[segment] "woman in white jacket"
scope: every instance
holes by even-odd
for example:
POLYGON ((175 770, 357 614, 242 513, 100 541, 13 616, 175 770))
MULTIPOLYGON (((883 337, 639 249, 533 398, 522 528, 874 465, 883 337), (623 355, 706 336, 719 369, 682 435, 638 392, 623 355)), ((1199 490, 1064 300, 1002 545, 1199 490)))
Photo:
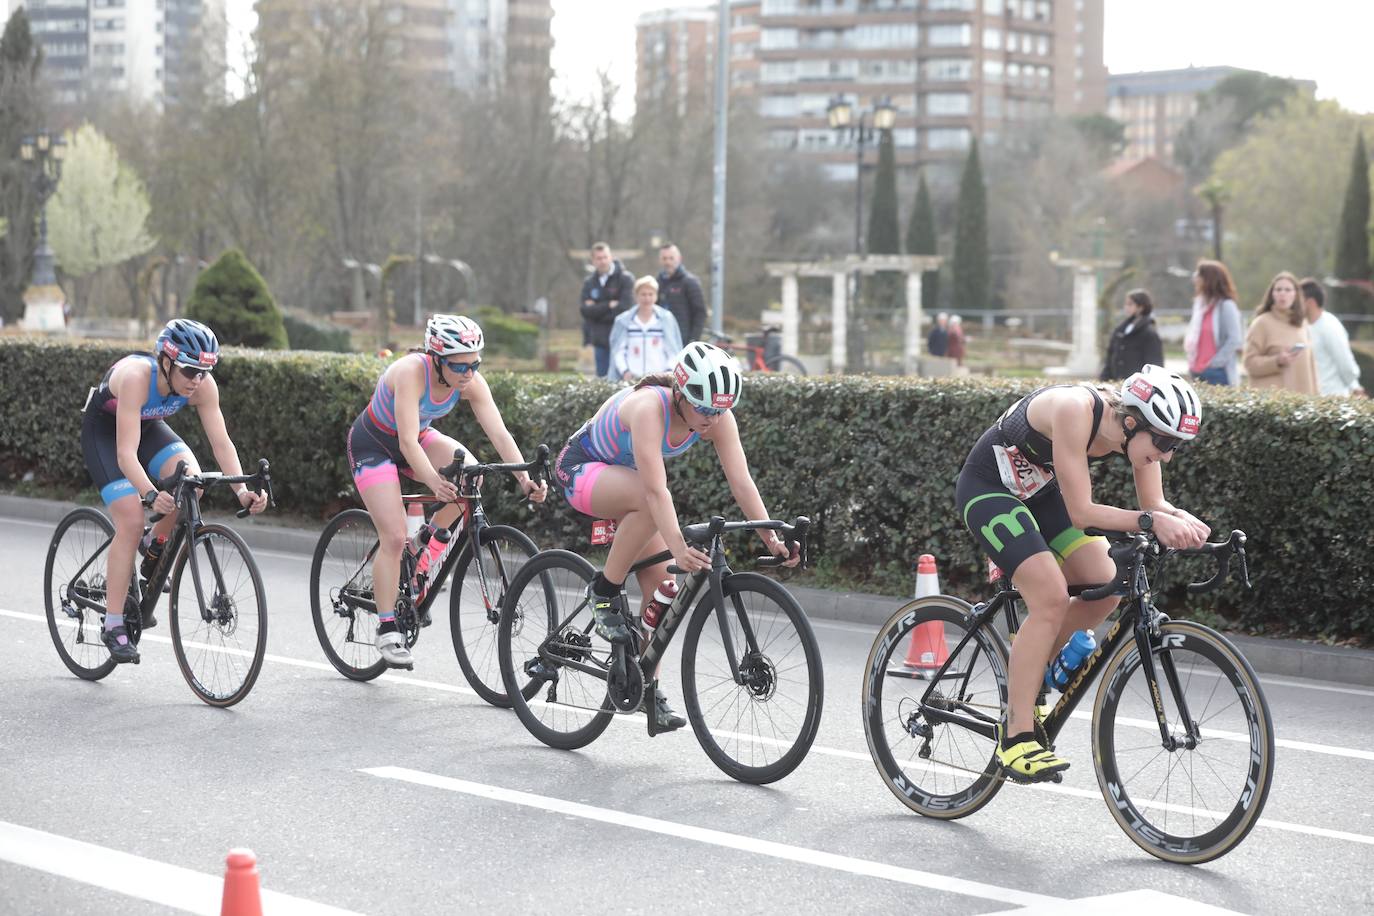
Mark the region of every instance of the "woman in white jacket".
POLYGON ((676 319, 670 311, 655 304, 659 285, 654 277, 645 275, 633 285, 637 309, 622 314, 616 318, 610 336, 610 365, 607 378, 614 381, 632 381, 646 376, 668 371, 672 368, 674 356, 683 348, 680 330, 676 319))

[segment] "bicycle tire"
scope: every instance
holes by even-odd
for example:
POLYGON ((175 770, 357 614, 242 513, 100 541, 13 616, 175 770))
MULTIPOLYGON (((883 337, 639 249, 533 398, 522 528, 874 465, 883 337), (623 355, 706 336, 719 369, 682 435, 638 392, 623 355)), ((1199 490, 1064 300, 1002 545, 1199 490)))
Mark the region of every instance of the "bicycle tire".
MULTIPOLYGON (((867 659, 861 695, 861 707, 866 740, 875 766, 888 789, 910 810, 929 817, 951 820, 968 816, 985 806, 1001 788, 995 741, 954 723, 929 722, 921 713, 920 698, 931 685, 930 674, 921 677, 893 654, 906 651, 911 635, 923 624, 940 624, 947 650, 955 648, 972 620, 972 608, 959 598, 941 595, 917 599, 898 609, 881 628, 867 659)), ((1006 650, 997 634, 986 628, 977 630, 939 680, 952 686, 939 692, 941 701, 999 720, 1007 700, 1006 650)))
MULTIPOLYGON (((59 522, 51 539, 45 562, 44 579, 44 601, 49 632, 61 660, 72 673, 85 680, 100 680, 112 672, 117 664, 99 638, 103 623, 103 614, 87 609, 77 609, 80 616, 73 618, 63 611, 60 591, 104 540, 114 535, 114 525, 104 514, 91 507, 79 507, 66 514, 59 522), (68 534, 80 523, 92 525, 100 532, 97 538, 78 533, 71 536, 71 560, 61 557, 59 550, 68 534), (87 635, 94 635, 94 641, 87 641, 87 635), (58 572, 58 582, 54 582, 54 572, 58 572)), ((104 604, 106 562, 97 561, 98 570, 92 578, 81 581, 92 589, 89 597, 104 604)))
POLYGON ((784 373, 804 376, 808 374, 805 365, 799 360, 793 357, 784 355, 776 355, 764 362, 768 371, 776 373, 784 373))
MULTIPOLYGON (((455 654, 463 673, 469 684, 484 701, 501 708, 509 708, 511 704, 506 694, 497 649, 501 608, 512 581, 519 568, 538 553, 538 548, 526 534, 511 526, 490 526, 480 530, 487 582, 496 586, 499 592, 495 595, 483 594, 483 577, 475 573, 468 581, 469 570, 479 570, 473 561, 478 555, 472 536, 466 537, 453 570, 450 600, 450 628, 455 654), (464 599, 469 603, 464 614, 464 599)), ((530 682, 525 699, 532 696, 539 685, 530 682)))
POLYGON ((383 674, 387 666, 375 647, 376 616, 363 610, 344 607, 337 602, 334 590, 343 587, 356 572, 361 578, 362 592, 371 593, 372 572, 370 555, 377 543, 375 528, 369 513, 357 508, 342 511, 327 523, 316 546, 311 565, 310 580, 311 613, 317 637, 326 657, 336 670, 351 680, 370 681, 383 674), (341 544, 331 552, 334 540, 345 527, 355 528, 348 544, 341 544), (354 634, 360 620, 366 636, 360 640, 354 634), (326 564, 330 566, 327 582, 321 580, 326 576, 326 564))
POLYGON ((550 747, 569 751, 587 745, 605 731, 615 714, 603 678, 557 665, 557 681, 537 681, 525 673, 525 665, 536 656, 536 650, 566 618, 573 624, 564 628, 563 651, 578 661, 608 665, 612 648, 591 631, 591 616, 584 592, 597 570, 581 556, 564 550, 543 550, 523 566, 512 582, 503 607, 498 634, 498 651, 505 691, 517 716, 534 737, 550 747), (544 698, 536 702, 540 690, 544 690, 544 698), (536 687, 526 698, 532 681, 536 687), (574 703, 559 702, 568 699, 579 701, 574 703))
POLYGON ((802 762, 814 741, 820 722, 825 691, 820 649, 804 611, 788 590, 775 580, 754 572, 729 574, 722 583, 723 597, 734 612, 729 629, 742 677, 749 679, 749 684, 736 683, 723 646, 702 656, 703 633, 720 634, 717 610, 709 591, 698 603, 686 633, 682 653, 682 685, 687 716, 703 750, 716 766, 736 780, 753 784, 767 784, 787 776, 802 762), (780 697, 785 673, 803 662, 806 666, 804 699, 791 744, 776 738, 788 725, 777 720, 790 715, 787 704, 797 699, 780 697), (738 626, 738 616, 746 616, 756 637, 757 653, 747 653, 743 628, 738 626), (728 717, 734 709, 735 730, 727 730, 706 721, 718 710, 728 717), (739 728, 767 719, 767 735, 741 736, 739 728), (789 637, 778 623, 783 618, 795 634, 795 645, 782 642, 789 637), (767 759, 767 749, 780 743, 786 746, 776 759, 767 759), (703 705, 701 670, 710 694, 703 705), (758 606, 765 599, 773 605, 766 611, 758 606), (749 594, 763 599, 750 607, 749 594), (733 687, 734 696, 723 709, 733 687), (768 620, 764 614, 782 615, 768 620), (709 620, 715 628, 706 629, 709 620))
POLYGON ((184 543, 173 568, 169 610, 173 649, 182 674, 196 696, 209 705, 225 709, 243 700, 251 691, 261 671, 265 655, 268 622, 265 590, 260 572, 249 547, 235 530, 220 524, 204 524, 184 543), (182 594, 182 582, 195 550, 204 550, 195 567, 200 574, 201 592, 196 589, 194 575, 187 576, 189 593, 182 594), (233 554, 237 554, 242 570, 232 567, 233 554), (202 595, 211 601, 208 610, 202 603, 202 595))
MULTIPOLYGON (((1189 714, 1199 725, 1208 753, 1180 747, 1177 754, 1199 753, 1201 766, 1165 751, 1158 734, 1154 709, 1134 639, 1125 641, 1106 663, 1094 707, 1093 736, 1094 764, 1100 788, 1115 821, 1139 847, 1161 859, 1179 864, 1198 864, 1214 860, 1235 848, 1257 824, 1272 784, 1275 750, 1272 716, 1254 671, 1238 650, 1219 633, 1193 621, 1174 620, 1161 625, 1158 645, 1151 650, 1157 660, 1167 651, 1177 669, 1188 653, 1209 663, 1215 673, 1202 671, 1196 697, 1189 697, 1189 714), (1139 777, 1162 755, 1165 781, 1176 775, 1188 778, 1191 798, 1215 800, 1217 791, 1198 792, 1194 777, 1215 781, 1223 792, 1223 757, 1230 756, 1238 762, 1238 772, 1231 778, 1237 801, 1230 811, 1216 812, 1190 807, 1185 808, 1195 826, 1199 813, 1219 823, 1201 834, 1176 834, 1181 818, 1176 818, 1171 829, 1169 815, 1184 806, 1171 800, 1178 797, 1171 789, 1162 804, 1154 798, 1136 800, 1120 778, 1123 771, 1139 777), (1132 729, 1131 734, 1153 735, 1154 747, 1139 750, 1156 755, 1142 764, 1139 758, 1123 764, 1117 757, 1136 752, 1136 748, 1118 748, 1116 724, 1124 702, 1137 702, 1122 719, 1122 727, 1132 729), (1240 714, 1229 721, 1216 719, 1234 709, 1240 714), (1133 723, 1145 720, 1144 730, 1133 723), (1234 695, 1223 689, 1229 683, 1234 695)), ((1160 691, 1170 715, 1177 717, 1177 697, 1157 663, 1160 691)), ((1200 669, 1179 669, 1179 685, 1187 693, 1200 669)), ((1171 735, 1181 735, 1181 723, 1171 722, 1171 735)), ((1154 778, 1155 797, 1159 794, 1161 782, 1154 778)))

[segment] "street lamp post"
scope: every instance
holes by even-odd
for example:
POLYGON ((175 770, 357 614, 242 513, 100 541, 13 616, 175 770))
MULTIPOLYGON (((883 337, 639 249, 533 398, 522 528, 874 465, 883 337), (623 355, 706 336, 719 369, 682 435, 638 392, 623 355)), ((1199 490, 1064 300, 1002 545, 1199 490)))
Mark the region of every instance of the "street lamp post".
MULTIPOLYGON (((871 109, 858 111, 857 124, 854 119, 856 106, 841 95, 835 95, 827 107, 828 124, 834 130, 841 145, 853 143, 856 155, 854 253, 859 256, 864 255, 863 218, 863 174, 865 146, 877 136, 878 131, 891 130, 896 121, 896 110, 888 97, 876 99, 871 109)), ((860 274, 856 269, 850 280, 849 324, 857 320, 860 274)))
POLYGON ((20 146, 21 159, 26 163, 37 166, 34 178, 34 185, 40 208, 39 244, 35 252, 33 272, 30 285, 23 295, 25 311, 21 326, 34 330, 62 330, 65 325, 63 310, 65 299, 55 275, 55 255, 48 243, 47 202, 55 192, 60 180, 67 142, 59 135, 43 130, 36 135, 23 137, 20 146))

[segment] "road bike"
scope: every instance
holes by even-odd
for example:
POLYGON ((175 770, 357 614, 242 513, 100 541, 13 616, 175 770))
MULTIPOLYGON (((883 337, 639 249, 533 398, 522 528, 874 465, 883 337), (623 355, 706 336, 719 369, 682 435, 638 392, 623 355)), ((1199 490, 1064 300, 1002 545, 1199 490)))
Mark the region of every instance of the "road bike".
MULTIPOLYGON (((538 551, 533 541, 517 528, 488 522, 480 495, 484 475, 495 473, 528 473, 535 482, 548 479, 548 447, 541 444, 530 463, 464 465, 466 451, 455 449, 453 462, 439 473, 457 485, 462 512, 448 527, 448 548, 437 569, 430 569, 424 583, 417 580, 418 555, 410 545, 403 552, 396 620, 409 648, 413 647, 450 575, 454 584, 450 593, 450 624, 454 650, 467 682, 488 704, 510 706, 502 684, 495 649, 502 599, 516 571, 538 551)), ((315 550, 310 573, 311 610, 316 632, 327 658, 340 673, 353 680, 366 681, 376 678, 388 668, 375 646, 377 615, 373 585, 373 563, 378 545, 375 527, 366 509, 348 509, 328 521, 315 550)), ((428 517, 442 505, 431 495, 402 495, 405 505, 422 505, 428 517)))
MULTIPOLYGON (((170 579, 169 611, 171 640, 180 670, 196 696, 209 705, 228 708, 246 697, 256 681, 264 658, 267 627, 267 608, 262 578, 248 546, 231 527, 202 521, 199 493, 218 486, 243 483, 256 494, 266 490, 270 504, 275 504, 268 461, 261 459, 253 475, 226 476, 217 472, 187 473, 187 462, 179 462, 173 476, 158 482, 157 488, 173 495, 177 508, 177 522, 147 581, 131 574, 130 595, 124 618, 130 641, 136 645, 170 579)), ((105 553, 114 539, 114 526, 105 514, 91 507, 78 507, 59 520, 48 550, 44 574, 44 593, 49 630, 61 659, 74 674, 89 681, 105 678, 117 665, 100 638, 107 604, 105 553)), ((241 508, 236 515, 243 519, 249 511, 241 508)), ((153 525, 163 516, 153 515, 153 525)))
MULTIPOLYGON (((1072 586, 1069 591, 1088 600, 1123 594, 1124 605, 1100 644, 1073 675, 1053 709, 1036 726, 1049 747, 1099 675, 1101 679, 1092 712, 1091 734, 1094 768, 1107 807, 1126 834, 1145 851, 1169 862, 1193 864, 1211 861, 1238 846, 1258 821, 1272 783, 1275 743, 1271 713, 1253 669, 1229 639, 1199 623, 1172 619, 1154 606, 1149 581, 1172 557, 1214 557, 1218 569, 1210 579, 1187 586, 1193 595, 1216 588, 1227 577, 1231 559, 1237 559, 1242 580, 1249 586, 1244 532, 1234 530, 1227 540, 1185 550, 1164 549, 1153 535, 1087 530, 1088 534, 1108 538, 1118 574, 1102 586, 1072 586)), ((882 628, 868 657, 862 693, 863 720, 869 749, 885 784, 909 809, 932 818, 953 819, 970 815, 988 803, 1005 782, 995 755, 995 730, 1007 704, 1007 646, 996 624, 1000 614, 1012 639, 1025 613, 1020 593, 1002 578, 992 600, 973 606, 948 594, 917 599, 897 611, 882 628), (912 670, 900 655, 917 626, 941 626, 948 657, 933 671, 912 670)))
POLYGON ((764 326, 759 335, 748 335, 744 344, 736 343, 730 336, 711 333, 712 343, 734 356, 743 371, 774 372, 802 375, 808 374, 804 364, 793 356, 784 355, 775 348, 772 339, 782 333, 778 326, 764 326))
MULTIPOLYGON (((792 526, 778 520, 732 522, 718 517, 681 529, 686 541, 709 551, 711 568, 690 574, 651 632, 640 629, 637 617, 630 644, 608 644, 594 634, 588 587, 597 571, 585 558, 566 550, 545 550, 524 566, 511 583, 500 621, 498 651, 505 688, 520 719, 535 738, 557 749, 584 747, 605 731, 615 714, 634 714, 644 703, 653 708, 659 665, 680 625, 687 624, 682 653, 682 687, 688 720, 704 752, 723 772, 740 781, 762 784, 779 780, 798 766, 815 740, 822 708, 823 678, 820 650, 804 611, 782 584, 759 573, 731 571, 721 537, 727 533, 765 529, 779 531, 804 558, 809 520, 801 516, 792 526)), ((636 563, 632 572, 672 559, 666 551, 636 563)), ((781 558, 757 558, 758 566, 780 566, 781 558)), ((647 715, 649 736, 657 734, 656 716, 647 715)))

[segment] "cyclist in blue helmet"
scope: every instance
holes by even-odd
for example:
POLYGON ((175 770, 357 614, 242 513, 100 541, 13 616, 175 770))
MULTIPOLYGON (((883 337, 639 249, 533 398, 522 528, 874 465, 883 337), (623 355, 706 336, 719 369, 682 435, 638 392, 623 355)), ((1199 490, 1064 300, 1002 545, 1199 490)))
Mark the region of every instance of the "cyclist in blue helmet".
MULTIPOLYGON (((174 474, 178 461, 186 461, 189 474, 200 474, 200 468, 189 448, 164 420, 186 405, 195 407, 219 467, 228 475, 243 474, 239 459, 220 410, 218 389, 212 373, 219 360, 219 344, 212 330, 201 322, 180 318, 169 321, 157 338, 153 354, 132 354, 117 361, 90 392, 83 411, 82 445, 86 466, 114 521, 116 532, 108 552, 107 605, 102 640, 117 663, 138 661, 138 648, 128 639, 124 616, 135 552, 144 549, 143 577, 147 579, 175 522, 173 495, 156 489, 154 481, 174 474), (145 508, 165 515, 140 548, 145 508)), ((266 494, 254 494, 241 484, 234 487, 240 505, 257 514, 266 507, 266 494)), ((156 626, 156 619, 145 614, 143 628, 156 626)))

